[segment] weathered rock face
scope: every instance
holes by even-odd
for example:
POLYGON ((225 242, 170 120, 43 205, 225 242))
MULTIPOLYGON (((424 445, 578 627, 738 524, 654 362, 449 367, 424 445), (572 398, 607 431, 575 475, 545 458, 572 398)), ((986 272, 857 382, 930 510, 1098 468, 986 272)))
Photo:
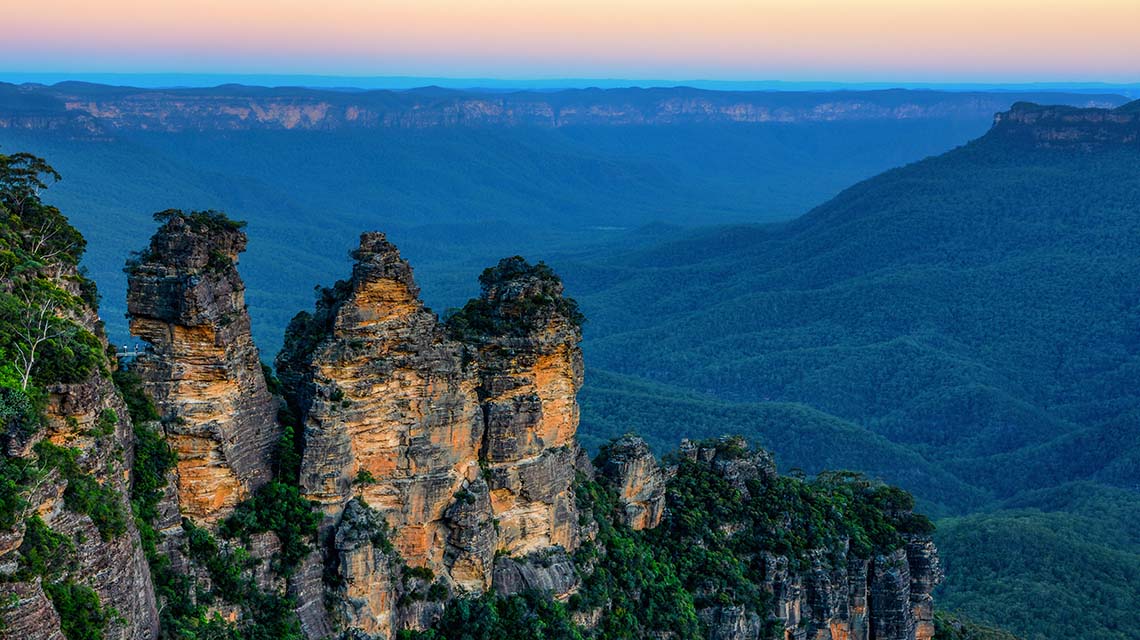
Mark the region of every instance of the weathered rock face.
POLYGON ((627 435, 608 445, 600 472, 616 489, 625 509, 623 523, 635 530, 655 528, 661 521, 665 506, 666 473, 659 465, 647 443, 639 437, 627 435))
POLYGON ((993 129, 982 139, 1002 139, 1007 143, 1038 148, 1066 149, 1088 151, 1117 147, 1140 147, 1140 100, 1115 108, 1080 108, 1061 106, 1042 106, 1025 102, 1015 103, 1011 109, 996 115, 993 129))
POLYGON ((916 640, 930 640, 934 635, 934 615, 933 592, 944 577, 937 550, 932 540, 927 536, 908 536, 906 554, 911 578, 910 595, 912 614, 916 624, 916 640))
POLYGON ((132 333, 149 343, 149 352, 136 359, 135 368, 161 412, 166 437, 178 456, 176 483, 181 514, 199 522, 213 523, 229 514, 235 505, 271 478, 273 453, 280 431, 276 421, 277 404, 268 391, 257 350, 252 341, 243 284, 236 270, 237 255, 245 249, 246 236, 235 226, 177 213, 171 215, 130 270, 128 302, 132 333))
MULTIPOLYGON (((124 531, 105 539, 90 517, 67 509, 63 497, 69 482, 54 470, 31 496, 30 506, 52 530, 75 541, 75 567, 69 579, 95 590, 103 607, 114 607, 121 615, 111 621, 105 633, 106 638, 143 640, 156 636, 158 618, 151 576, 133 523, 127 515, 124 531)), ((85 382, 51 387, 47 412, 48 426, 39 436, 58 446, 74 448, 80 452, 77 462, 81 471, 113 489, 111 496, 122 514, 130 514, 129 485, 131 426, 126 408, 110 380, 97 373, 85 382), (111 433, 100 432, 95 425, 111 411, 116 417, 114 429, 111 433)), ((39 612, 42 592, 30 591, 16 582, 13 586, 21 604, 31 609, 5 612, 8 620, 39 619, 43 626, 32 632, 31 637, 56 637, 58 620, 54 612, 39 612)))
POLYGON ((555 545, 571 551, 579 545, 577 511, 571 486, 579 450, 575 437, 580 415, 576 395, 584 380, 577 306, 563 297, 562 283, 543 264, 532 268, 519 257, 505 259, 481 276, 481 299, 471 302, 451 325, 467 336, 474 330, 480 377, 479 396, 486 425, 481 453, 489 470, 492 508, 500 529, 499 548, 511 556, 526 555, 555 545))
POLYGON ((0 635, 5 638, 32 640, 64 640, 59 616, 39 582, 8 582, 0 584, 0 594, 9 604, 6 608, 5 627, 0 635))
POLYGON ((389 547, 385 548, 381 533, 387 529, 381 515, 358 500, 350 500, 344 507, 341 518, 332 536, 333 558, 336 562, 335 570, 338 580, 333 614, 338 621, 368 634, 387 634, 393 627, 393 618, 397 594, 398 557, 389 547))
MULTIPOLYGON (((62 640, 61 620, 39 579, 23 582, 19 576, 21 545, 25 544, 28 518, 36 514, 51 531, 73 542, 75 551, 65 550, 50 560, 68 565, 51 582, 68 582, 94 590, 104 611, 112 608, 120 614, 111 618, 103 633, 110 640, 152 640, 158 633, 158 615, 151 576, 130 511, 130 471, 134 456, 132 425, 125 403, 105 371, 115 364, 106 361, 83 381, 49 386, 42 427, 22 438, 8 438, 6 455, 34 468, 40 462, 34 448, 42 442, 74 450, 76 471, 98 483, 106 492, 99 497, 112 501, 123 522, 119 530, 100 531, 91 517, 68 508, 64 497, 70 482, 58 467, 48 469, 31 485, 21 523, 13 530, 0 532, 0 598, 5 629, 0 630, 0 637, 62 640)), ((69 318, 105 343, 96 309, 86 307, 69 311, 69 318)), ((76 295, 77 272, 67 266, 57 273, 60 287, 76 295)))
MULTIPOLYGON (((841 539, 839 548, 809 550, 806 560, 796 564, 789 557, 764 552, 761 559, 763 585, 772 596, 771 619, 765 622, 741 607, 712 605, 697 611, 711 638, 722 640, 747 640, 769 637, 765 629, 773 626, 785 640, 930 640, 933 635, 933 610, 931 594, 943 576, 936 550, 929 535, 904 534, 905 543, 892 551, 863 559, 854 554, 847 539, 841 539)), ((724 437, 713 443, 682 442, 679 452, 682 458, 702 464, 746 495, 750 481, 769 482, 776 478, 776 467, 769 453, 750 449, 739 437, 724 437)), ((629 460, 638 460, 638 477, 651 477, 663 471, 650 468, 657 463, 643 456, 638 439, 627 437, 616 441, 602 456, 601 474, 620 488, 625 476, 617 470, 635 468, 629 460)), ((628 512, 634 503, 623 497, 628 512)))
POLYGON ((448 531, 444 515, 465 483, 478 477, 478 449, 483 429, 476 396, 477 382, 470 367, 464 367, 462 346, 447 339, 433 314, 420 303, 409 266, 380 233, 363 236, 349 290, 332 313, 330 330, 312 350, 305 375, 309 388, 303 417, 306 445, 300 480, 306 496, 320 503, 330 518, 337 517, 348 499, 358 494, 367 504, 385 514, 396 534, 393 543, 406 560, 413 565, 442 568, 448 531))
POLYGON ((494 568, 494 587, 497 593, 504 595, 514 594, 529 590, 552 594, 557 598, 562 599, 577 587, 578 578, 573 561, 562 547, 554 547, 548 550, 520 557, 501 556, 496 560, 494 568))
MULTIPOLYGON (((513 324, 492 324, 467 343, 456 338, 422 303, 409 266, 381 233, 363 234, 351 279, 325 291, 314 314, 302 314, 292 323, 276 366, 304 426, 305 448, 301 471, 302 491, 326 511, 324 563, 335 568, 340 605, 332 625, 390 637, 396 630, 430 623, 438 608, 423 598, 400 598, 392 569, 378 558, 374 543, 348 543, 344 530, 357 530, 363 507, 383 516, 395 552, 411 567, 424 567, 443 581, 433 591, 483 592, 500 576, 495 554, 514 556, 567 552, 578 545, 578 518, 571 486, 579 453, 574 437, 579 417, 575 395, 582 382, 578 327, 557 313, 531 314, 513 324)), ((501 320, 540 293, 553 303, 562 290, 518 272, 486 285, 476 308, 501 320)), ((509 584, 547 583, 561 597, 576 585, 575 575, 538 577, 550 563, 509 584)), ((318 594, 307 593, 300 599, 302 608, 318 594)), ((322 630, 327 625, 314 618, 309 627, 322 630)))

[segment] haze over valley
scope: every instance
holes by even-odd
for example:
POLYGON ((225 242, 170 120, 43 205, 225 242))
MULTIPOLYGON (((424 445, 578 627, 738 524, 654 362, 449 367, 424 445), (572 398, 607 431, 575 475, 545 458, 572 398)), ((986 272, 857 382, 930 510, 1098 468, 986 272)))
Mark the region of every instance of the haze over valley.
POLYGON ((1083 3, 818 0, 434 2, 256 0, 153 3, 48 0, 0 7, 0 248, 0 640, 1140 640, 1140 175, 1140 4, 1123 0, 1083 3))

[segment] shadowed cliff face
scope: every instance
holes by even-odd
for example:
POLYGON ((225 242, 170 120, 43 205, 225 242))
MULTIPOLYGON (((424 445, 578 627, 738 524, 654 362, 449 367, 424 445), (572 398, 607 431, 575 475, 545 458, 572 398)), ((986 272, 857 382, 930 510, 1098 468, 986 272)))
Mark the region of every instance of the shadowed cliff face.
POLYGON ((214 523, 228 515, 237 503, 271 479, 273 450, 280 433, 275 419, 277 404, 267 389, 257 350, 252 341, 244 299, 244 286, 236 269, 237 256, 245 247, 246 237, 237 227, 202 214, 168 213, 165 223, 135 264, 130 265, 128 303, 132 333, 148 343, 149 352, 139 357, 134 367, 161 411, 166 438, 178 456, 176 485, 181 513, 199 522, 214 523))
MULTIPOLYGON (((771 631, 788 640, 930 640, 934 634, 932 592, 942 578, 941 565, 928 533, 903 533, 891 547, 876 549, 872 554, 857 550, 854 539, 843 533, 830 540, 816 538, 818 545, 782 553, 761 551, 756 577, 771 596, 770 621, 743 606, 722 604, 710 597, 696 610, 711 639, 736 640, 770 637, 771 631)), ((723 480, 746 501, 765 500, 764 488, 779 482, 775 465, 767 451, 749 449, 742 437, 726 437, 714 442, 682 442, 677 463, 690 466, 687 474, 691 480, 694 469, 723 480)), ((618 491, 627 515, 646 514, 646 491, 627 492, 626 487, 644 485, 646 478, 677 475, 677 467, 663 469, 638 453, 646 446, 639 438, 626 436, 613 443, 600 455, 602 476, 618 491)), ((888 516, 903 521, 911 516, 909 508, 900 508, 888 516)), ((672 512, 654 526, 672 527, 667 518, 686 516, 672 512)), ((748 531, 748 524, 736 521, 731 528, 748 531)), ((788 534, 796 530, 788 522, 788 534)))
POLYGON ((1140 147, 1140 100, 1112 109, 1083 109, 1061 106, 1044 106, 1023 102, 1014 104, 1011 110, 996 114, 993 128, 986 137, 1035 148, 1052 149, 1072 149, 1090 151, 1115 147, 1140 147))
MULTIPOLYGON (((94 592, 103 611, 115 610, 119 615, 107 617, 101 636, 110 640, 152 640, 158 632, 158 615, 154 587, 128 501, 130 490, 130 467, 134 459, 132 425, 126 404, 107 374, 114 366, 113 360, 101 360, 99 367, 82 381, 54 384, 48 388, 43 411, 44 423, 32 433, 4 433, 6 466, 19 465, 34 473, 24 496, 23 520, 10 530, 0 531, 0 604, 0 637, 27 640, 63 640, 62 620, 47 592, 49 585, 58 587, 61 579, 94 592), (38 561, 64 567, 58 575, 29 578, 24 576, 30 556, 42 552, 43 532, 37 541, 31 531, 34 516, 49 534, 71 541, 38 561), (99 485, 97 499, 108 504, 78 506, 72 499, 82 485, 87 492, 99 485), (59 452, 73 452, 74 462, 57 457, 59 452), (101 518, 91 517, 97 507, 101 518), (108 513, 118 514, 112 523, 108 513)), ((97 337, 101 349, 107 348, 96 309, 84 305, 66 314, 79 326, 97 337)), ((55 284, 72 295, 79 295, 80 275, 71 265, 52 269, 55 284)), ((76 624, 73 614, 67 624, 76 624)))

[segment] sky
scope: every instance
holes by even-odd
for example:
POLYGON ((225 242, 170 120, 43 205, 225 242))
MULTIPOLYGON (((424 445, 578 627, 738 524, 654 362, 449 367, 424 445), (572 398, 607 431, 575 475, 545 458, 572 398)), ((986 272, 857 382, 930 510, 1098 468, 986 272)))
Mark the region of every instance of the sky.
POLYGON ((1083 81, 1140 82, 1140 0, 689 0, 207 0, 0 0, 0 73, 232 73, 525 78, 661 78, 665 79, 983 82, 1083 81))

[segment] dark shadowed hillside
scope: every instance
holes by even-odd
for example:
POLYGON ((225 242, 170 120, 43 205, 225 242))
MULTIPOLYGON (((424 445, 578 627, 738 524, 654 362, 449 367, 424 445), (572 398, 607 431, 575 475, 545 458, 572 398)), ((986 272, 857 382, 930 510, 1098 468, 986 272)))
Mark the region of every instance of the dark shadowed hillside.
POLYGON ((1140 406, 1135 383, 1140 372, 1140 299, 1133 284, 1140 273, 1140 178, 1135 169, 1140 156, 1136 122, 1116 136, 1093 130, 1094 150, 1073 133, 1057 137, 1070 143, 1016 144, 1008 128, 1034 126, 1005 117, 989 135, 963 148, 865 181, 797 220, 779 226, 723 228, 609 260, 609 281, 590 268, 598 289, 583 296, 594 310, 590 353, 597 365, 728 400, 801 402, 858 423, 887 438, 941 459, 965 480, 1001 496, 1053 480, 1097 478, 1125 486, 1135 485, 1135 430, 1123 429, 1140 406), (1111 441, 1110 456, 1098 445, 1094 456, 1083 456, 1090 443, 1111 441))
POLYGON ((593 314, 587 352, 592 365, 615 373, 595 376, 584 397, 585 430, 599 438, 653 421, 657 446, 665 447, 685 428, 711 432, 728 423, 772 447, 783 464, 811 468, 820 451, 831 451, 833 464, 867 469, 893 479, 948 512, 982 512, 942 521, 938 540, 950 556, 944 601, 978 619, 1004 623, 1029 637, 1134 638, 1127 621, 1136 598, 1137 555, 1130 522, 1140 502, 1140 270, 1140 122, 1135 103, 1116 110, 1078 110, 1021 104, 998 118, 992 132, 967 146, 860 183, 799 219, 779 225, 726 227, 679 238, 620 257, 583 259, 567 280, 593 314), (642 414, 615 398, 632 398, 648 409, 642 414), (1089 589, 1057 591, 1061 585, 1084 584, 1089 589))

